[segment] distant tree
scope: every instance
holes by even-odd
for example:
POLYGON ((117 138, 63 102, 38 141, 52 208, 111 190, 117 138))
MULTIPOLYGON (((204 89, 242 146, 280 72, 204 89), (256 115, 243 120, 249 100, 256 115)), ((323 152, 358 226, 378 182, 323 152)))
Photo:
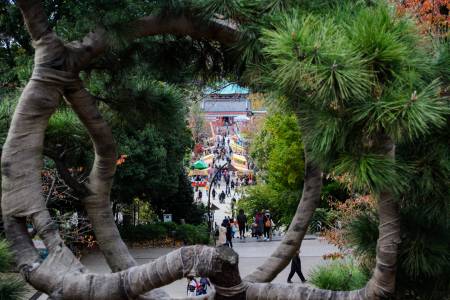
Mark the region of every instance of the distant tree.
POLYGON ((190 126, 194 139, 195 142, 198 143, 200 142, 200 137, 203 132, 204 134, 205 125, 204 118, 202 114, 201 108, 198 102, 193 102, 190 107, 190 111, 189 116, 190 126))
POLYGON ((269 209, 275 222, 279 225, 289 225, 295 213, 295 210, 298 205, 298 197, 301 192, 300 188, 303 182, 304 165, 303 150, 300 132, 295 115, 289 114, 274 113, 267 117, 260 131, 256 136, 251 145, 250 154, 259 170, 258 173, 261 177, 258 181, 259 185, 245 189, 243 199, 239 202, 239 206, 243 208, 247 213, 251 214, 262 209, 269 209))

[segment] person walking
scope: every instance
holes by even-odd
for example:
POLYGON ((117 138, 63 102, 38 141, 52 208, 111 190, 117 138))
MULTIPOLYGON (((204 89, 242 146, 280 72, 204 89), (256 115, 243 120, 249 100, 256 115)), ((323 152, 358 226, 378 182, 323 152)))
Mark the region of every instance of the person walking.
POLYGON ((190 275, 187 276, 188 281, 187 290, 187 296, 196 296, 197 294, 198 284, 194 276, 190 275))
POLYGON ((291 266, 291 270, 288 276, 287 283, 292 283, 292 281, 291 280, 295 273, 297 273, 303 284, 304 282, 305 284, 306 280, 301 270, 301 261, 299 255, 300 251, 298 249, 292 259, 291 266))
POLYGON ((232 241, 232 226, 230 221, 228 221, 226 225, 226 244, 231 248, 233 248, 232 241))
POLYGON ((201 277, 199 283, 198 289, 197 291, 197 295, 205 295, 207 294, 207 290, 210 285, 211 287, 211 285, 208 279, 204 277, 201 277))
POLYGON ((263 217, 264 227, 264 240, 267 241, 270 239, 270 233, 272 225, 272 222, 270 214, 267 210, 263 217))
POLYGON ((213 200, 215 200, 216 192, 215 188, 212 189, 212 194, 213 200))
POLYGON ((235 234, 237 231, 236 229, 237 225, 236 227, 236 222, 232 216, 230 219, 231 232, 232 238, 232 239, 235 238, 235 234))
POLYGON ((257 239, 261 238, 263 233, 264 223, 263 214, 261 212, 257 212, 255 218, 255 222, 257 226, 256 230, 257 238, 257 239))
POLYGON ((198 192, 198 201, 201 201, 202 199, 202 192, 200 189, 198 192))
POLYGON ((220 193, 221 200, 220 198, 220 203, 225 203, 225 201, 226 195, 224 191, 222 189, 221 195, 220 193))
POLYGON ((245 240, 245 232, 247 220, 246 214, 245 216, 244 211, 245 210, 241 209, 239 211, 239 216, 238 214, 237 219, 239 230, 239 237, 240 239, 244 238, 245 240))
POLYGON ((233 188, 234 190, 235 184, 233 180, 232 179, 230 185, 232 190, 233 188))

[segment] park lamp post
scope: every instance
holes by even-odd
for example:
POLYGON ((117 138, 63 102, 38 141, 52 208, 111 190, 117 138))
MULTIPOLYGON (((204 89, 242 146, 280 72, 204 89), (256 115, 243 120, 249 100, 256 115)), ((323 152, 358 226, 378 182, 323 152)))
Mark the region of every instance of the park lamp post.
POLYGON ((211 234, 212 229, 211 210, 211 205, 210 200, 212 185, 218 174, 224 167, 228 165, 228 161, 218 168, 218 169, 215 173, 211 180, 210 180, 209 184, 207 208, 208 218, 208 229, 211 234))

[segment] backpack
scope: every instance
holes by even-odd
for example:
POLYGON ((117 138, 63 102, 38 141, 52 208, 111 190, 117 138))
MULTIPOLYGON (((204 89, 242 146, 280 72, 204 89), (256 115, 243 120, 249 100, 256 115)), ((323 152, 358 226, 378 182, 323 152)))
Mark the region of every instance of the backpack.
POLYGON ((265 222, 265 227, 271 227, 271 221, 268 217, 265 222))

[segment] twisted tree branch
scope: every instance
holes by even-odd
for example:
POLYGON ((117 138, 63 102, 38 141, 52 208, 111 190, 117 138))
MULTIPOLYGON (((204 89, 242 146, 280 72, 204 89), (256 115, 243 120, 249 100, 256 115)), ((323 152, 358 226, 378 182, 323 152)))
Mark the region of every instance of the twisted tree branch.
POLYGON ((70 89, 65 95, 74 110, 88 131, 94 146, 95 154, 95 158, 93 166, 88 178, 86 185, 90 192, 88 196, 82 199, 95 233, 99 245, 109 265, 114 272, 127 269, 137 264, 129 252, 127 247, 121 238, 113 216, 110 200, 110 191, 113 179, 116 169, 116 161, 117 159, 116 148, 112 133, 108 125, 102 117, 96 105, 95 99, 84 88, 72 91, 70 89))

